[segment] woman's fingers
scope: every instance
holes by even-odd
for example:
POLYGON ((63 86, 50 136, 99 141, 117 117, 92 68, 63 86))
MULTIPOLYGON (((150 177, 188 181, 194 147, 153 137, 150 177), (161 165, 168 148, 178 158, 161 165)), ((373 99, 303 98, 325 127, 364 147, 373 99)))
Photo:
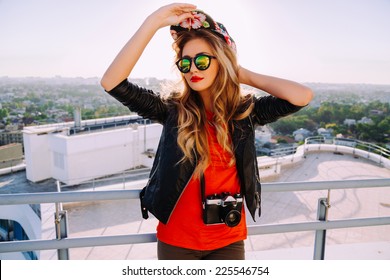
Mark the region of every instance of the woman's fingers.
POLYGON ((196 6, 191 4, 179 3, 174 3, 176 4, 172 4, 165 6, 161 7, 160 9, 156 11, 157 15, 158 16, 160 20, 158 21, 161 23, 160 27, 168 26, 177 24, 184 20, 193 16, 191 12, 196 9, 196 6))

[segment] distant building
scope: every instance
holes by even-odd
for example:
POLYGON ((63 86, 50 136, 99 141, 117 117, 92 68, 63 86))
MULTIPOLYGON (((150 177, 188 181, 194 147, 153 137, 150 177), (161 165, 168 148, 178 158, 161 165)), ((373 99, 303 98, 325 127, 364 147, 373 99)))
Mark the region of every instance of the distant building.
POLYGON ((10 131, 2 130, 4 131, 0 131, 0 145, 5 145, 14 143, 18 143, 23 144, 23 135, 22 131, 10 131))
POLYGON ((12 144, 11 144, 0 146, 0 169, 10 167, 12 167, 23 162, 23 156, 22 145, 19 143, 14 143, 12 144))
POLYGON ((363 117, 362 119, 358 121, 358 123, 365 124, 373 124, 373 120, 372 119, 367 117, 363 117))
POLYGON ((308 137, 312 135, 312 134, 309 130, 302 128, 299 129, 293 132, 293 134, 295 141, 300 142, 298 141, 302 141, 308 137))
POLYGON ((326 138, 331 138, 332 136, 332 132, 330 130, 323 128, 319 128, 317 131, 318 135, 322 136, 326 138))
POLYGON ((356 125, 356 120, 354 119, 345 119, 343 123, 345 124, 343 125, 351 126, 352 125, 356 125))
POLYGON ((381 110, 370 110, 370 115, 382 115, 385 113, 381 110))
POLYGON ((271 129, 267 126, 261 126, 255 130, 255 137, 258 141, 260 144, 264 144, 270 142, 271 142, 272 134, 271 129))

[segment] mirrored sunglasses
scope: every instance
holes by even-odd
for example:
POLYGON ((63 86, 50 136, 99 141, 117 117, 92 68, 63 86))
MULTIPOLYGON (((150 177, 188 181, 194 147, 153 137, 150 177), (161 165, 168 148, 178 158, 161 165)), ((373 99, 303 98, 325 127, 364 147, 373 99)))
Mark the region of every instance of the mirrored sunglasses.
POLYGON ((180 72, 184 73, 188 73, 190 71, 192 62, 193 60, 197 69, 203 71, 208 69, 211 63, 212 58, 216 59, 216 57, 208 55, 203 54, 199 54, 193 58, 189 57, 184 57, 180 59, 176 62, 176 64, 180 72))

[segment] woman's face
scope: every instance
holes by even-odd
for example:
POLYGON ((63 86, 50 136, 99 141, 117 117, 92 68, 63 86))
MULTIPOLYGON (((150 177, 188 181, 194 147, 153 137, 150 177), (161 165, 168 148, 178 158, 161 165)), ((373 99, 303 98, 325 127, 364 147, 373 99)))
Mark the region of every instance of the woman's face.
MULTIPOLYGON (((199 70, 195 65, 192 59, 191 67, 189 72, 183 74, 191 89, 198 92, 202 95, 211 93, 209 91, 210 87, 213 83, 218 73, 219 66, 215 58, 211 58, 210 65, 206 70, 199 70)), ((186 43, 183 49, 182 53, 182 57, 188 57, 193 58, 199 54, 203 54, 213 56, 212 50, 208 43, 204 40, 199 38, 200 39, 194 39, 186 43)))

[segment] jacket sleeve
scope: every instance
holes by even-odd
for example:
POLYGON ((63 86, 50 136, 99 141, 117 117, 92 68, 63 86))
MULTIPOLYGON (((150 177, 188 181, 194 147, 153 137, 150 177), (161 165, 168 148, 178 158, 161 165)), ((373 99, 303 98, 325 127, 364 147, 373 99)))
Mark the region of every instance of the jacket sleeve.
POLYGON ((124 105, 130 109, 130 111, 135 112, 142 117, 146 118, 162 123, 164 122, 167 116, 167 104, 163 101, 159 95, 155 93, 151 90, 146 89, 132 83, 126 79, 123 81, 110 91, 105 91, 124 105))
POLYGON ((254 97, 254 101, 255 105, 252 114, 253 118, 257 124, 262 125, 273 122, 280 118, 291 114, 297 112, 305 106, 296 106, 285 100, 275 97, 271 95, 261 97, 257 98, 254 97))

